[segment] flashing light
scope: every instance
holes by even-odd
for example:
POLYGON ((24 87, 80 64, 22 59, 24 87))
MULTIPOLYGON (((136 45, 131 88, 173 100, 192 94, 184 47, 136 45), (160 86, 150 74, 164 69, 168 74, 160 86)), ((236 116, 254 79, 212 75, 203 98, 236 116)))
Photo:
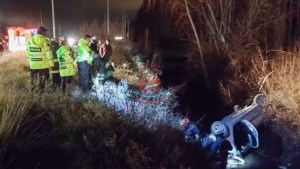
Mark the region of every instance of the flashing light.
POLYGON ((116 41, 120 41, 124 39, 123 36, 115 36, 114 38, 116 41))
POLYGON ((20 27, 9 27, 8 30, 8 41, 9 51, 15 52, 16 51, 25 51, 26 49, 26 45, 27 39, 33 35, 33 32, 35 32, 35 29, 27 29, 20 27))
POLYGON ((75 41, 75 39, 73 38, 68 38, 67 41, 68 45, 72 47, 74 45, 75 41))

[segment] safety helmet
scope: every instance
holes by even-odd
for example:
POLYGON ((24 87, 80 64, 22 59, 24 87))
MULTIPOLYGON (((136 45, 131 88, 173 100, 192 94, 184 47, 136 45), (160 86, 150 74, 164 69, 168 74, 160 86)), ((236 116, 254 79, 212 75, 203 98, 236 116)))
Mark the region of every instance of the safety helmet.
POLYGON ((185 126, 191 121, 189 119, 185 117, 186 118, 184 118, 180 120, 180 124, 181 126, 185 126))
POLYGON ((38 27, 36 32, 39 34, 43 34, 48 31, 45 27, 41 26, 39 27, 38 27))
POLYGON ((67 39, 66 36, 67 35, 62 35, 61 37, 60 35, 59 41, 61 42, 67 39))
POLYGON ((90 39, 95 43, 97 43, 98 39, 96 36, 94 36, 90 39))
POLYGON ((97 41, 98 38, 95 36, 94 35, 91 39, 95 41, 97 41))
POLYGON ((58 42, 58 39, 57 38, 53 38, 52 37, 51 42, 58 42))
POLYGON ((211 126, 211 132, 215 135, 220 135, 218 134, 227 135, 228 131, 228 129, 226 125, 220 121, 215 121, 211 126))

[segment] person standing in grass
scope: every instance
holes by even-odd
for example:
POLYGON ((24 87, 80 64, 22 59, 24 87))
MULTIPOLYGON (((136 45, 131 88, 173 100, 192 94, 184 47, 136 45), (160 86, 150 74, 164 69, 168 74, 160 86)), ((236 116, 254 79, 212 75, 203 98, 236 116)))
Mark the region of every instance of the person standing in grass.
POLYGON ((71 48, 67 46, 67 44, 66 40, 62 40, 64 41, 61 41, 61 45, 59 49, 56 52, 58 58, 59 64, 59 70, 61 78, 62 79, 61 82, 62 91, 65 92, 67 84, 70 84, 73 80, 73 76, 75 75, 74 60, 73 52, 71 48))
POLYGON ((109 39, 107 39, 105 43, 101 45, 99 51, 100 59, 100 63, 98 69, 98 76, 100 80, 104 83, 108 80, 112 78, 112 75, 114 71, 114 69, 110 62, 110 58, 113 52, 111 44, 109 39))
POLYGON ((49 72, 49 68, 53 67, 54 65, 53 57, 49 41, 46 36, 46 34, 48 30, 42 26, 40 26, 37 30, 37 32, 33 37, 29 38, 28 42, 27 43, 27 54, 26 52, 28 62, 30 66, 30 72, 31 82, 33 89, 37 86, 38 86, 40 90, 44 90, 46 82, 49 78, 50 76, 49 72))
POLYGON ((58 58, 56 52, 59 48, 59 42, 57 38, 52 38, 50 44, 51 44, 51 48, 53 55, 54 62, 54 66, 51 69, 51 73, 52 81, 54 89, 57 87, 59 87, 61 83, 61 79, 60 74, 58 58))
POLYGON ((92 78, 96 76, 97 72, 97 66, 98 68, 97 64, 100 62, 98 62, 99 58, 98 41, 101 41, 95 36, 91 38, 91 42, 90 47, 92 51, 93 62, 91 66, 91 67, 90 80, 92 80, 92 78))
POLYGON ((77 61, 79 74, 79 78, 80 88, 85 92, 89 89, 88 85, 89 79, 90 69, 92 62, 92 51, 89 45, 91 38, 91 36, 87 34, 87 35, 79 40, 79 42, 77 48, 77 61))

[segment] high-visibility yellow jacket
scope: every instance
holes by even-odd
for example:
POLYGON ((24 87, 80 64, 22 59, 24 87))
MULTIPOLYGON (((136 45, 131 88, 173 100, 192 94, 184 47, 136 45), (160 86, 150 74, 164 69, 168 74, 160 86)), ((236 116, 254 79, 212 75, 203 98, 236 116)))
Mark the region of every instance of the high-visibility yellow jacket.
POLYGON ((47 38, 45 36, 40 34, 36 34, 28 40, 27 45, 27 59, 30 66, 30 69, 45 69, 54 66, 53 57, 49 42, 47 38))
POLYGON ((57 51, 56 53, 59 61, 59 65, 60 75, 62 77, 70 76, 74 76, 75 74, 75 70, 73 62, 74 60, 73 56, 73 52, 71 48, 66 46, 62 45, 57 51))
POLYGON ((82 38, 79 41, 77 48, 77 62, 80 62, 87 61, 90 65, 92 61, 91 48, 89 46, 89 44, 86 39, 82 38))

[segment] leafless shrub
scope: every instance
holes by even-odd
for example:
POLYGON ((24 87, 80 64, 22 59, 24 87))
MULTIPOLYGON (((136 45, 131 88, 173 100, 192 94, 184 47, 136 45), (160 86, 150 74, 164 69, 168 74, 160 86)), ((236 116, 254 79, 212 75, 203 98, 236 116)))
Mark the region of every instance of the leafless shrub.
POLYGON ((102 21, 96 20, 95 20, 92 22, 85 22, 80 25, 78 31, 82 36, 86 34, 89 34, 93 36, 97 36, 101 41, 102 43, 106 42, 104 40, 109 38, 113 38, 118 35, 118 36, 122 35, 126 40, 127 35, 126 35, 128 27, 128 19, 125 17, 124 17, 120 19, 110 20, 109 25, 110 23, 110 35, 108 35, 107 28, 107 22, 104 18, 102 21))

